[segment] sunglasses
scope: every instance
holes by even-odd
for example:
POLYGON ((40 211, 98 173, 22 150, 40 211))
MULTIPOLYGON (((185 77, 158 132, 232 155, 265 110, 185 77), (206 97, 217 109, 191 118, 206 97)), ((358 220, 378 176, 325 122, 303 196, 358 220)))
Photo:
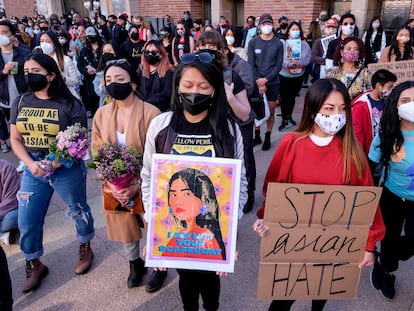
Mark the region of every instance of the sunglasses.
POLYGON ((117 65, 121 65, 125 63, 128 63, 126 59, 119 59, 115 60, 111 60, 107 62, 106 61, 106 66, 115 65, 115 64, 117 65))
POLYGON ((192 63, 197 60, 203 63, 207 63, 206 64, 213 62, 213 58, 211 54, 206 52, 202 52, 200 53, 187 53, 182 55, 180 59, 180 62, 183 64, 188 64, 192 63))
POLYGON ((159 52, 157 51, 144 51, 144 54, 148 56, 158 56, 159 54, 159 52))
POLYGON ((343 25, 345 26, 350 25, 354 25, 356 23, 344 23, 343 25))

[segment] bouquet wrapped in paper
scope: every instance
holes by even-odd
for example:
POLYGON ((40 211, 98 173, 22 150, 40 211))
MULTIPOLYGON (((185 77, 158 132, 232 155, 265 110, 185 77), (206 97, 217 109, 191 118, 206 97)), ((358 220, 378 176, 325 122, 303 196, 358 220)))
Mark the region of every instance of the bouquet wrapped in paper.
POLYGON ((107 143, 98 149, 98 154, 94 161, 95 169, 96 167, 97 178, 110 183, 120 190, 129 186, 131 181, 139 176, 142 166, 142 154, 140 154, 134 145, 124 145, 115 143, 113 144, 107 143))
POLYGON ((88 153, 89 142, 88 137, 88 132, 86 128, 82 127, 80 123, 75 123, 74 125, 68 126, 66 130, 59 132, 56 137, 49 146, 49 153, 46 159, 56 162, 61 162, 65 167, 70 168, 75 162, 85 158, 88 153))

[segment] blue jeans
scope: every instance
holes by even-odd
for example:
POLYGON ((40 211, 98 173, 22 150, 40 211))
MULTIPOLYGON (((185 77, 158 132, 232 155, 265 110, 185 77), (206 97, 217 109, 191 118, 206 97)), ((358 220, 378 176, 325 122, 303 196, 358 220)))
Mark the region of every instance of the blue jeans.
POLYGON ((2 219, 0 219, 0 233, 2 233, 17 229, 18 227, 18 210, 17 208, 11 211, 10 210, 7 214, 6 213, 2 219))
POLYGON ((44 222, 53 192, 56 191, 68 207, 67 216, 72 218, 75 224, 78 240, 82 243, 90 241, 94 235, 94 222, 89 205, 86 200, 86 168, 84 162, 80 161, 69 168, 63 166, 58 169, 49 177, 38 177, 33 175, 26 166, 24 170, 20 189, 17 196, 19 201, 18 216, 18 224, 20 232, 20 245, 26 260, 31 260, 39 258, 43 253, 43 228, 44 222))

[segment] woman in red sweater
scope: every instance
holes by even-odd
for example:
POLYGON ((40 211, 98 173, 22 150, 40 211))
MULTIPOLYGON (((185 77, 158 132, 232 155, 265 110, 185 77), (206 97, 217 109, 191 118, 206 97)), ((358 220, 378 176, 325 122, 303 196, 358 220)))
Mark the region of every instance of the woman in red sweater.
MULTIPOLYGON (((367 160, 361 146, 355 136, 352 123, 351 106, 351 100, 343 83, 335 79, 321 79, 314 83, 306 95, 302 119, 296 131, 285 135, 277 149, 266 174, 263 188, 263 192, 266 197, 267 186, 269 182, 277 182, 311 184, 372 186, 373 184, 367 160)), ((360 268, 373 265, 375 244, 383 238, 385 230, 381 214, 377 209, 369 234, 364 256, 359 265, 360 268)), ((253 229, 259 236, 263 237, 268 229, 262 218, 264 214, 264 201, 262 207, 257 213, 259 219, 253 224, 253 229)), ((268 310, 289 310, 294 300, 274 300, 268 310)), ((312 311, 322 310, 327 300, 312 300, 312 311)))

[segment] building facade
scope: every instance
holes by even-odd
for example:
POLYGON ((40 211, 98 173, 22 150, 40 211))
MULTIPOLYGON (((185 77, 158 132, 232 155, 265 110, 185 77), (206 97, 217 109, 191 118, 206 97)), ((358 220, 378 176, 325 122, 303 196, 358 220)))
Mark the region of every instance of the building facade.
POLYGON ((247 16, 256 16, 266 12, 272 14, 276 22, 279 16, 285 15, 291 20, 298 19, 302 21, 305 33, 310 22, 318 16, 321 10, 326 9, 331 14, 335 13, 340 15, 348 11, 352 11, 356 15, 358 27, 363 31, 373 16, 381 16, 386 30, 391 31, 403 23, 409 18, 414 17, 414 0, 314 0, 307 2, 300 0, 184 0, 177 1, 164 0, 50 0, 2 0, 8 16, 16 15, 20 18, 24 15, 33 16, 35 11, 48 16, 52 13, 62 14, 67 12, 72 8, 84 15, 89 15, 99 11, 106 16, 113 13, 118 14, 125 12, 131 15, 138 14, 147 17, 160 23, 167 13, 174 22, 180 19, 184 11, 190 10, 192 19, 201 18, 210 18, 214 24, 218 23, 219 17, 224 15, 232 25, 242 26, 247 16))

